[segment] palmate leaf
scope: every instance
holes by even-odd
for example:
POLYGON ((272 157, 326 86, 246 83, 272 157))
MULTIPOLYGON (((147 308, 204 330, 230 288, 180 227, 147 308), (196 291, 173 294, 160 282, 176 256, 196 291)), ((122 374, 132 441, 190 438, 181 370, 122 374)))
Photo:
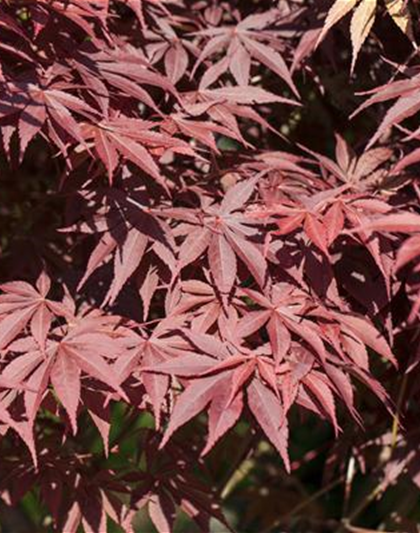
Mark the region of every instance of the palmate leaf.
POLYGON ((164 76, 158 72, 153 70, 147 58, 140 49, 128 45, 124 46, 120 45, 112 49, 106 48, 96 53, 94 66, 89 59, 90 55, 86 57, 80 56, 83 66, 90 80, 98 76, 98 70, 104 83, 110 86, 113 90, 117 89, 121 94, 130 96, 159 112, 159 110, 153 99, 147 91, 143 89, 143 85, 160 88, 177 99, 179 99, 178 94, 173 84, 164 76))
POLYGON ((226 58, 213 65, 202 78, 201 85, 202 90, 216 82, 220 76, 230 70, 239 86, 249 86, 251 66, 251 59, 254 59, 274 72, 287 83, 297 97, 298 92, 283 57, 276 50, 275 45, 278 41, 263 30, 276 22, 275 12, 268 12, 259 16, 252 15, 239 22, 234 29, 230 26, 201 31, 196 33, 207 41, 195 64, 193 71, 197 69, 200 64, 216 53, 226 50, 226 58), (263 43, 268 40, 268 44, 263 43))
POLYGON ((88 0, 84 2, 81 0, 72 0, 70 5, 64 1, 61 1, 52 3, 47 0, 41 0, 35 9, 51 16, 58 16, 61 20, 70 21, 78 26, 88 34, 92 39, 95 35, 89 22, 96 19, 100 22, 104 22, 108 14, 108 0, 104 2, 99 2, 96 0, 88 0))
MULTIPOLYGON (((394 266, 395 273, 410 263, 413 263, 413 270, 416 274, 419 270, 419 266, 418 259, 420 255, 420 239, 418 234, 420 229, 420 217, 417 213, 406 211, 404 212, 395 212, 371 221, 367 225, 368 229, 387 234, 392 233, 400 233, 410 235, 401 245, 398 250, 394 266)), ((412 321, 417 314, 419 306, 418 287, 414 284, 414 300, 410 318, 412 321)))
MULTIPOLYGON (((321 32, 318 38, 317 45, 323 40, 330 29, 349 13, 354 10, 351 21, 351 27, 350 29, 353 52, 351 71, 353 72, 360 49, 371 31, 374 22, 378 4, 376 0, 336 0, 331 7, 328 13, 321 32)), ((412 34, 411 30, 412 24, 410 11, 408 7, 408 3, 401 0, 386 0, 385 5, 391 17, 395 23, 408 37, 412 38, 412 34)))
MULTIPOLYGON (((278 363, 280 363, 282 354, 279 344, 277 335, 281 335, 288 342, 291 333, 298 335, 311 346, 321 361, 325 361, 326 357, 326 350, 320 332, 312 322, 304 319, 303 315, 306 304, 306 298, 305 294, 295 287, 283 284, 271 287, 271 296, 264 296, 252 290, 244 289, 244 293, 270 312, 257 311, 264 320, 271 323, 268 329, 273 352, 275 355, 278 363), (287 334, 285 330, 290 331, 287 334)), ((257 323, 260 328, 263 323, 257 323)), ((283 350, 288 349, 283 346, 283 350)))
MULTIPOLYGON (((379 127, 369 142, 369 147, 379 140, 382 135, 394 126, 398 126, 402 121, 412 116, 418 112, 420 108, 418 93, 416 89, 420 77, 416 77, 407 81, 399 81, 392 83, 387 86, 377 88, 372 96, 357 109, 354 114, 358 113, 365 108, 376 103, 393 99, 398 98, 388 111, 379 127)), ((418 133, 414 132, 413 137, 418 133)))
POLYGON ((159 183, 164 186, 164 179, 153 155, 157 154, 162 155, 168 150, 186 155, 194 156, 194 152, 188 144, 182 141, 165 134, 154 131, 155 124, 137 119, 131 119, 127 117, 119 117, 119 118, 102 123, 97 126, 91 125, 85 127, 84 132, 86 142, 93 140, 98 157, 106 167, 111 185, 120 156, 133 163, 159 183))
POLYGON ((38 280, 35 288, 29 284, 24 282, 11 282, 1 285, 0 288, 4 293, 0 296, 0 345, 2 349, 8 345, 24 330, 28 323, 30 323, 31 333, 41 349, 44 349, 47 337, 55 314, 62 315, 66 315, 66 308, 55 302, 51 301, 46 298, 50 290, 50 280, 46 274, 42 273, 38 280))
POLYGON ((89 464, 84 464, 83 459, 71 459, 65 456, 58 460, 47 455, 47 460, 52 472, 53 484, 48 478, 41 481, 44 491, 50 491, 49 507, 54 510, 59 506, 60 512, 55 512, 55 517, 56 528, 71 532, 75 532, 82 526, 85 531, 99 532, 106 528, 107 520, 111 519, 115 524, 122 524, 126 512, 126 508, 119 498, 114 495, 118 493, 123 494, 127 492, 117 473, 109 469, 105 469, 100 472, 89 472, 89 464), (59 483, 63 484, 61 493, 56 496, 60 505, 51 498, 51 491, 59 483), (65 466, 70 464, 73 474, 70 479, 65 466), (66 501, 67 490, 71 493, 71 497, 66 501))
POLYGON ((145 16, 145 11, 154 7, 158 8, 157 13, 161 14, 162 13, 168 13, 165 8, 165 4, 172 2, 174 0, 127 0, 127 5, 131 8, 138 18, 140 23, 143 27, 147 26, 145 16))
MULTIPOLYGON (((248 403, 259 424, 281 454, 287 468, 289 468, 287 453, 287 424, 283 415, 280 401, 273 391, 268 389, 255 379, 249 382, 257 367, 257 361, 238 355, 229 356, 221 361, 207 356, 195 354, 182 357, 177 360, 164 363, 148 370, 154 372, 180 376, 194 378, 186 388, 179 398, 172 413, 161 447, 165 446, 175 431, 192 419, 209 405, 209 433, 206 447, 202 450, 203 455, 209 452, 216 443, 237 421, 243 409, 243 387, 248 391, 248 403)), ((193 334, 191 338, 203 347, 203 340, 210 336, 193 334)))
POLYGON ((191 320, 191 329, 198 333, 206 333, 216 322, 219 329, 223 330, 224 325, 232 317, 242 310, 243 304, 236 294, 233 295, 227 309, 224 307, 217 290, 217 288, 208 283, 206 283, 196 280, 190 280, 181 283, 181 292, 180 299, 173 308, 172 313, 177 314, 188 313, 191 320))
POLYGON ((385 241, 369 229, 369 221, 374 220, 378 215, 390 212, 391 208, 386 199, 375 191, 393 175, 393 170, 385 166, 390 154, 389 148, 377 148, 369 150, 359 157, 351 149, 340 137, 336 135, 336 161, 305 148, 318 163, 324 178, 321 183, 308 184, 295 190, 291 188, 286 193, 266 195, 265 201, 266 207, 254 209, 252 216, 270 223, 275 222, 278 226, 278 230, 270 232, 268 240, 268 250, 276 248, 280 241, 274 236, 281 235, 281 241, 287 240, 294 243, 303 242, 305 247, 310 243, 314 245, 310 253, 315 256, 321 251, 327 262, 331 264, 330 252, 334 249, 341 238, 350 235, 358 245, 363 246, 370 255, 380 271, 389 293, 392 273, 385 249, 386 245, 385 241))
MULTIPOLYGON (((42 330, 45 335, 40 343, 38 329, 30 327, 31 337, 23 337, 9 344, 7 351, 16 355, 3 367, 1 377, 14 383, 13 387, 23 395, 27 419, 32 428, 50 381, 59 400, 68 414, 74 434, 77 430, 77 412, 80 401, 82 373, 105 384, 126 399, 126 396, 120 385, 120 381, 109 363, 127 350, 126 334, 124 329, 115 338, 115 320, 95 314, 88 316, 78 317, 73 315, 71 306, 44 299, 49 290, 49 280, 44 273, 37 282, 39 294, 27 283, 12 282, 3 286, 7 296, 12 296, 13 300, 9 297, 2 305, 10 309, 10 305, 16 308, 16 297, 19 296, 18 305, 22 306, 28 297, 38 296, 40 304, 52 309, 49 316, 49 327, 42 330), (56 327, 50 331, 51 325, 58 318, 66 318, 70 325, 66 328, 56 327)), ((8 399, 13 397, 12 391, 2 395, 2 401, 7 405, 8 399)), ((4 320, 0 321, 3 327, 9 323, 7 314, 4 320)), ((14 329, 14 337, 20 332, 14 329)), ((33 305, 28 308, 34 313, 33 305)), ((19 321, 20 329, 25 328, 19 321)))
POLYGON ((47 83, 41 78, 31 74, 28 79, 8 84, 7 89, 1 94, 2 104, 0 111, 0 117, 17 115, 18 119, 16 127, 20 140, 20 157, 22 158, 29 143, 43 128, 47 124, 47 133, 51 135, 51 139, 59 148, 65 156, 68 139, 85 145, 80 126, 73 113, 88 117, 94 120, 98 115, 95 109, 78 97, 68 92, 62 90, 59 82, 47 83))
POLYGON ((351 72, 353 72, 359 52, 370 31, 374 24, 376 7, 377 3, 376 0, 362 0, 353 13, 350 30, 353 49, 353 55, 351 67, 351 72))
POLYGON ((163 18, 156 18, 155 20, 158 25, 158 31, 153 33, 150 42, 147 47, 148 55, 153 65, 163 59, 165 71, 169 79, 176 85, 185 75, 189 64, 189 55, 188 51, 192 51, 196 55, 199 50, 188 40, 178 36, 176 29, 171 23, 173 21, 167 21, 163 18))
POLYGON ((211 489, 192 473, 198 471, 205 476, 206 472, 202 461, 195 453, 176 443, 170 441, 164 450, 159 451, 155 448, 158 441, 158 435, 149 430, 141 430, 140 435, 143 454, 147 460, 144 470, 131 477, 136 483, 132 496, 131 508, 124 521, 124 530, 132 531, 133 521, 138 510, 147 507, 149 515, 158 531, 167 531, 167 526, 172 524, 178 509, 191 518, 200 530, 208 532, 210 527, 210 520, 215 520, 223 525, 228 531, 232 531, 223 513, 219 496, 215 491, 211 489))
MULTIPOLYGON (((266 261, 258 245, 249 240, 249 236, 256 235, 258 231, 247 225, 248 220, 240 211, 249 200, 252 195, 259 177, 237 184, 229 190, 219 207, 211 206, 205 210, 205 223, 203 228, 202 216, 194 211, 180 215, 187 217, 187 221, 196 221, 195 225, 189 226, 184 242, 180 249, 179 262, 179 271, 197 259, 207 250, 207 255, 211 274, 218 290, 226 298, 231 291, 234 284, 237 272, 237 256, 241 259, 259 284, 263 286, 266 269, 266 261)), ((172 212, 170 210, 165 213, 170 217, 172 212)))
MULTIPOLYGON (((100 232, 98 241, 91 253, 84 273, 78 284, 79 290, 83 287, 95 271, 112 259, 114 276, 105 298, 105 302, 114 303, 123 288, 138 268, 140 264, 144 264, 145 257, 152 252, 171 268, 175 269, 175 261, 171 236, 165 224, 150 211, 130 202, 130 198, 123 194, 113 195, 114 191, 110 188, 107 200, 111 205, 120 205, 120 212, 115 213, 112 208, 106 209, 110 216, 102 215, 84 226, 82 230, 92 234, 92 228, 100 226, 100 232), (156 245, 161 244, 161 249, 156 245)), ((78 230, 77 225, 66 229, 65 231, 78 230)))
MULTIPOLYGON (((75 331, 68 335, 59 343, 50 343, 47 347, 44 357, 34 344, 31 351, 14 359, 2 372, 5 377, 12 377, 27 385, 29 390, 24 393, 28 419, 33 423, 50 380, 59 399, 68 414, 74 434, 77 430, 76 415, 80 400, 82 372, 87 375, 102 382, 125 397, 125 393, 123 392, 111 366, 105 358, 111 354, 114 358, 117 353, 122 351, 122 346, 116 341, 112 342, 112 338, 107 335, 94 333, 90 334, 83 330, 80 336, 75 331)), ((19 351, 19 346, 12 346, 11 350, 19 351)))
POLYGON ((288 429, 287 422, 283 414, 283 410, 281 404, 271 390, 264 386, 259 381, 254 380, 248 388, 248 400, 249 406, 258 423, 270 441, 279 452, 285 464, 286 470, 290 471, 290 464, 287 450, 288 448, 288 429))
POLYGON ((401 30, 404 33, 414 41, 413 37, 412 28, 412 21, 409 8, 408 3, 401 0, 385 0, 386 8, 389 14, 392 18, 395 23, 401 30))

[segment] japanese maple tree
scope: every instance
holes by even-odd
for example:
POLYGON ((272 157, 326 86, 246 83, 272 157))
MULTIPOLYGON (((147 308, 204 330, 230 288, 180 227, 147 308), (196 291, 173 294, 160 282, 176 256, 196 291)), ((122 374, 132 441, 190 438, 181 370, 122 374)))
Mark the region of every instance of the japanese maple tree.
MULTIPOLYGON (((363 513, 393 485, 406 482, 420 488, 418 435, 420 288, 420 147, 420 59, 418 50, 420 7, 417 0, 219 0, 0 0, 0 186, 3 194, 0 269, 0 497, 7 510, 32 510, 32 526, 43 531, 75 532, 154 531, 295 531, 292 516, 334 487, 341 502, 332 514, 335 531, 360 531, 351 524, 364 519, 366 527, 380 526, 363 513), (320 492, 289 509, 259 515, 255 509, 238 517, 229 496, 244 489, 245 498, 260 503, 258 471, 267 453, 285 492, 292 479, 306 490, 303 470, 325 457, 317 482, 320 492), (305 427, 323 428, 326 436, 319 452, 315 441, 300 442, 305 427), (375 481, 360 501, 352 490, 355 475, 375 481)), ((394 509, 385 525, 411 530, 419 517, 414 505, 409 510, 394 509)))

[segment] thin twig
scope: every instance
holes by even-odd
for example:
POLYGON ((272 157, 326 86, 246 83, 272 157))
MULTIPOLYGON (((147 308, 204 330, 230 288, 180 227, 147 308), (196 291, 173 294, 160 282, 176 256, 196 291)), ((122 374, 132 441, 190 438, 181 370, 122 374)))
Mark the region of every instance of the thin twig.
POLYGON ((314 493, 294 507, 290 512, 280 517, 270 525, 268 529, 262 533, 268 533, 281 524, 297 515, 301 511, 305 509, 305 508, 340 484, 345 481, 345 475, 343 475, 338 478, 332 481, 314 493))
POLYGON ((242 439, 242 445, 239 449, 236 459, 232 462, 231 466, 227 471, 223 477, 220 484, 220 492, 222 500, 226 499, 228 495, 232 492, 237 483, 235 475, 237 471, 241 471, 241 467, 249 457, 249 455, 258 437, 256 433, 249 432, 246 438, 242 439))

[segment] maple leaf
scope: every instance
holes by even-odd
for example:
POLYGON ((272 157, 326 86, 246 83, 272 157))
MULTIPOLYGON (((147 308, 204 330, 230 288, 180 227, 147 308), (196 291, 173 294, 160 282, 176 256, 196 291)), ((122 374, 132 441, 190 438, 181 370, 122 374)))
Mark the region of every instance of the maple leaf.
POLYGON ((0 298, 0 347, 4 348, 12 342, 19 334, 23 332, 28 324, 30 324, 30 330, 33 337, 42 350, 45 348, 46 340, 53 321, 54 315, 65 315, 67 310, 57 302, 47 299, 51 283, 49 277, 43 272, 38 279, 35 288, 27 282, 11 282, 0 285, 0 290, 4 291, 0 298))
MULTIPOLYGON (((224 329, 224 324, 228 322, 237 309, 241 309, 243 305, 242 301, 235 295, 232 298, 227 309, 225 309, 214 287, 209 283, 205 283, 198 280, 189 280, 181 282, 181 295, 179 300, 172 310, 172 313, 177 314, 189 313, 191 324, 191 329, 200 333, 206 333, 217 322, 220 331, 224 329)), ((210 276, 206 276, 208 281, 210 276)))
POLYGON ((164 451, 157 452, 158 436, 149 430, 142 430, 140 437, 145 460, 145 469, 133 478, 138 482, 132 494, 131 509, 124 521, 124 527, 130 528, 137 511, 147 506, 149 515, 159 533, 167 533, 172 526, 176 515, 176 507, 178 507, 197 524, 201 531, 209 531, 209 525, 210 519, 215 519, 227 528, 231 530, 222 512, 218 496, 215 492, 191 473, 198 468, 205 475, 202 460, 193 453, 190 448, 186 449, 177 443, 169 442, 164 451))
MULTIPOLYGON (((378 87, 362 94, 372 95, 363 103, 359 106, 352 116, 354 116, 372 105, 390 100, 398 99, 387 112, 381 123, 373 136, 368 143, 368 148, 378 141, 383 134, 392 127, 398 125, 404 120, 412 116, 420 110, 420 100, 418 94, 418 88, 420 85, 420 73, 406 80, 397 80, 378 87)), ((419 132, 417 130, 408 137, 415 138, 419 132)))
POLYGON ((277 365, 281 363, 291 346, 291 335, 297 335, 312 348, 322 363, 326 358, 326 351, 321 332, 315 323, 305 317, 305 309, 308 305, 308 296, 297 287, 286 283, 273 285, 263 294, 250 289, 242 289, 243 293, 265 309, 264 311, 254 311, 245 316, 240 326, 240 330, 250 334, 267 323, 267 329, 274 357, 277 365))
POLYGON ((183 78, 187 71, 189 63, 189 52, 196 56, 199 56, 199 48, 185 38, 179 37, 170 21, 167 21, 163 18, 155 18, 156 22, 158 26, 159 32, 150 32, 149 39, 147 46, 147 52, 153 65, 163 60, 165 72, 171 82, 175 85, 183 78))
POLYGON ((8 83, 0 96, 3 103, 0 112, 0 117, 5 117, 9 115, 18 115, 17 130, 20 141, 20 156, 22 157, 30 141, 40 133, 45 123, 47 127, 47 133, 63 154, 67 152, 66 146, 69 139, 84 144, 83 138, 80 126, 73 114, 74 113, 87 117, 93 120, 98 116, 97 111, 78 97, 62 89, 65 87, 59 81, 49 80, 48 78, 54 78, 54 71, 51 69, 50 76, 45 76, 46 80, 40 79, 34 76, 21 80, 8 83))
POLYGON ((290 464, 287 451, 288 447, 288 427, 287 422, 283 414, 283 410, 279 400, 270 389, 266 387, 257 380, 254 379, 247 391, 249 407, 254 416, 268 438, 279 452, 285 464, 286 470, 290 471, 290 464))
POLYGON ((173 3, 175 0, 118 0, 127 4, 133 11, 136 15, 140 23, 143 28, 147 27, 145 16, 145 8, 149 9, 153 7, 159 8, 158 9, 159 16, 163 13, 167 15, 169 14, 165 6, 166 3, 173 3))
MULTIPOLYGON (((261 311, 251 311, 240 320, 238 328, 239 335, 250 336, 264 325, 266 326, 277 371, 283 374, 285 368, 290 368, 294 353, 300 354, 304 347, 298 347, 292 338, 299 337, 311 351, 305 348, 304 359, 309 362, 304 374, 300 374, 303 368, 299 368, 297 379, 292 375, 292 382, 296 386, 311 369, 315 362, 323 372, 323 385, 315 385, 316 390, 323 386, 332 388, 337 395, 343 399, 353 416, 357 419, 353 404, 350 383, 345 375, 329 363, 332 350, 342 359, 345 366, 369 369, 366 345, 396 366, 396 360, 386 340, 366 318, 324 308, 315 302, 310 302, 307 295, 296 287, 284 284, 271 287, 271 300, 249 289, 243 289, 243 293, 267 310, 261 311)), ((331 401, 327 409, 328 416, 337 428, 337 424, 331 401)), ((290 405, 290 392, 287 400, 283 399, 286 405, 290 405)), ((376 385, 373 381, 370 385, 375 389, 376 385)), ((321 391, 318 396, 322 398, 321 391)), ((315 412, 320 413, 319 409, 315 412)))
MULTIPOLYGON (((392 150, 385 147, 365 150, 362 155, 358 156, 340 135, 336 135, 335 161, 313 151, 306 149, 305 150, 317 159, 324 175, 331 175, 335 177, 339 183, 345 183, 348 187, 348 191, 355 193, 371 192, 380 187, 382 183, 388 176, 388 171, 385 165, 389 160, 392 155, 392 150)), ((346 193, 346 189, 339 191, 346 193)))
MULTIPOLYGON (((154 70, 147 57, 138 49, 127 44, 110 49, 105 48, 93 54, 87 54, 83 51, 79 51, 70 61, 71 65, 86 86, 84 95, 86 99, 92 98, 102 111, 103 125, 110 120, 118 120, 119 113, 115 113, 117 102, 121 104, 131 99, 140 104, 155 111, 160 117, 164 116, 162 112, 145 86, 159 88, 179 99, 178 94, 173 84, 164 76, 154 70)), ((126 106, 118 106, 119 111, 123 111, 122 116, 127 111, 126 106)))
POLYGON ((226 50, 226 56, 210 67, 202 78, 200 86, 204 89, 216 82, 223 73, 229 70, 238 84, 244 86, 249 85, 251 66, 251 59, 255 59, 275 73, 288 84, 294 94, 298 96, 298 92, 294 84, 287 66, 281 54, 275 50, 281 46, 281 41, 272 34, 268 29, 276 20, 277 12, 273 10, 259 15, 252 15, 242 20, 235 26, 227 26, 199 31, 195 34, 208 40, 198 58, 193 70, 193 73, 203 61, 217 53, 226 50), (265 45, 264 41, 270 43, 265 45))
POLYGON ((126 117, 121 117, 117 119, 109 120, 96 125, 89 124, 85 126, 83 133, 86 141, 93 141, 98 158, 102 161, 107 170, 110 183, 112 184, 113 178, 120 156, 133 163, 166 188, 165 182, 153 155, 163 155, 166 150, 187 155, 194 156, 194 152, 188 144, 181 140, 151 129, 156 127, 156 123, 126 117))
MULTIPOLYGON (((217 288, 225 300, 231 291, 235 281, 237 270, 236 255, 240 258, 260 285, 264 284, 266 268, 266 262, 258 246, 251 241, 250 237, 257 236, 258 230, 249 226, 247 217, 240 211, 252 195, 258 178, 254 178, 236 185, 229 190, 219 206, 213 205, 203 206, 202 212, 180 213, 180 217, 185 217, 188 222, 192 220, 196 223, 188 228, 187 235, 179 249, 178 264, 179 271, 189 265, 207 251, 207 256, 211 274, 217 288)), ((170 217, 177 214, 169 210, 163 213, 170 217)))
POLYGON ((165 129, 170 133, 178 132, 192 139, 196 142, 198 141, 209 148, 213 151, 219 153, 216 137, 218 135, 223 135, 226 137, 231 138, 243 144, 247 144, 240 133, 238 128, 225 127, 212 121, 196 120, 192 119, 191 116, 185 113, 177 113, 170 116, 165 122, 165 129))
MULTIPOLYGON (((377 7, 377 0, 335 0, 328 13, 321 32, 318 38, 317 45, 322 41, 330 29, 351 11, 354 9, 351 21, 351 28, 350 28, 353 51, 353 55, 351 67, 351 72, 353 72, 360 49, 371 31, 375 18, 377 7)), ((411 27, 412 26, 410 12, 406 2, 402 0, 386 0, 385 5, 391 17, 395 23, 408 37, 412 38, 411 27)))
POLYGON ((164 223, 155 216, 144 206, 139 205, 129 197, 119 191, 110 189, 105 196, 105 210, 82 225, 77 225, 67 228, 66 231, 77 231, 90 234, 99 234, 99 240, 90 255, 84 274, 80 280, 78 286, 79 290, 96 270, 113 258, 114 276, 105 299, 106 302, 114 303, 124 286, 133 275, 147 253, 155 253, 158 257, 162 256, 166 265, 173 257, 173 269, 175 269, 174 246, 170 233, 164 223))
POLYGON ((91 24, 92 19, 97 20, 104 25, 108 12, 108 0, 103 1, 93 0, 72 0, 68 2, 64 0, 52 2, 48 0, 39 0, 37 8, 53 16, 57 17, 62 20, 70 21, 78 26, 85 31, 88 36, 95 39, 95 33, 91 24))
MULTIPOLYGON (((267 206, 255 208, 249 216, 259 219, 265 219, 269 223, 277 223, 279 229, 275 231, 269 230, 266 242, 270 243, 273 235, 290 235, 294 239, 300 239, 303 233, 329 260, 331 247, 339 237, 349 234, 367 249, 381 272, 389 292, 391 273, 386 255, 382 251, 382 242, 369 229, 369 222, 375 219, 377 215, 388 213, 392 209, 381 194, 380 186, 388 176, 388 170, 381 165, 390 157, 390 149, 380 148, 369 150, 359 157, 355 155, 341 137, 336 136, 336 158, 337 162, 305 148, 318 162, 321 168, 322 176, 330 182, 327 187, 323 180, 311 186, 301 187, 298 180, 291 180, 291 185, 283 181, 263 197, 267 206), (374 190, 375 196, 371 197, 374 190)), ((273 240, 274 247, 277 240, 273 240)))
POLYGON ((296 101, 276 95, 261 88, 252 86, 245 87, 237 86, 214 89, 200 89, 194 92, 182 93, 182 106, 190 120, 184 118, 184 114, 174 115, 176 126, 188 136, 192 134, 199 140, 212 147, 208 132, 227 133, 227 136, 237 140, 245 145, 250 146, 243 137, 238 123, 238 119, 250 120, 273 132, 278 133, 255 109, 251 108, 250 104, 256 104, 279 103, 289 105, 299 105, 296 101), (205 113, 209 116, 213 124, 206 122, 199 128, 196 120, 188 132, 190 121, 195 118, 199 117, 205 113))
POLYGON ((12 378, 28 384, 28 390, 24 391, 25 401, 28 420, 33 424, 50 380, 58 397, 68 415, 75 434, 77 430, 76 414, 80 400, 82 373, 100 381, 119 393, 122 397, 126 398, 119 381, 114 373, 108 360, 112 360, 126 350, 126 345, 117 337, 113 337, 113 330, 108 328, 109 318, 98 316, 84 316, 82 322, 69 327, 63 334, 61 326, 51 332, 56 339, 48 341, 45 350, 41 351, 35 342, 29 338, 23 343, 16 342, 11 344, 9 348, 11 352, 24 354, 15 357, 3 370, 2 375, 7 378, 12 378), (98 326, 102 326, 102 331, 98 330, 98 326))
POLYGON ((279 416, 276 424, 265 421, 267 415, 262 414, 265 410, 264 402, 256 399, 253 393, 255 386, 265 399, 268 393, 263 391, 251 380, 255 373, 259 374, 272 390, 267 399, 271 404, 266 408, 273 409, 271 395, 278 399, 278 394, 273 361, 257 353, 253 353, 244 347, 234 346, 229 347, 209 335, 186 331, 187 338, 203 353, 192 353, 175 358, 156 366, 145 368, 147 372, 167 374, 192 379, 178 399, 171 416, 161 447, 166 444, 175 431, 192 419, 210 404, 209 434, 206 446, 202 453, 207 453, 214 445, 238 420, 243 408, 242 387, 251 392, 251 408, 259 421, 261 417, 261 427, 279 451, 288 469, 289 467, 287 452, 287 432, 284 417, 279 416))
POLYGON ((160 425, 161 413, 164 409, 164 401, 169 389, 169 380, 167 376, 146 372, 145 368, 152 368, 168 360, 188 353, 189 345, 179 334, 180 328, 185 325, 186 317, 181 314, 175 314, 159 322, 150 334, 143 331, 141 336, 128 337, 130 346, 134 346, 134 350, 128 350, 125 346, 125 353, 114 362, 113 369, 119 382, 123 383, 128 379, 134 377, 144 387, 155 416, 155 424, 158 429, 160 425))
POLYGON ((80 525, 86 531, 94 533, 101 533, 106 527, 108 517, 116 524, 121 524, 128 508, 121 502, 122 498, 127 496, 127 489, 116 472, 110 469, 94 470, 86 459, 75 454, 68 456, 64 450, 54 454, 45 446, 41 459, 41 470, 32 473, 32 483, 37 483, 41 488, 41 493, 51 514, 56 528, 63 531, 76 532, 80 525))
MULTIPOLYGON (((419 266, 416 260, 420 255, 420 239, 418 234, 420 230, 420 216, 416 213, 407 211, 403 212, 395 212, 375 219, 366 224, 368 230, 383 233, 400 233, 412 235, 402 243, 397 252, 394 268, 398 271, 411 262, 415 261, 413 270, 416 274, 419 270, 419 266)), ((417 315, 419 309, 420 303, 418 287, 414 285, 414 301, 409 320, 412 322, 417 315)), ((413 299, 413 295, 410 295, 411 299, 413 299)))
MULTIPOLYGON (((92 68, 91 55, 85 57, 82 63, 89 73, 90 77, 97 76, 97 70, 105 82, 113 88, 136 98, 142 102, 156 110, 158 109, 148 92, 143 89, 142 85, 157 87, 178 98, 178 94, 174 86, 169 79, 158 72, 153 70, 147 57, 137 48, 127 44, 124 46, 119 46, 112 49, 105 49, 98 52, 94 57, 95 58, 94 69, 92 68)), ((83 59, 82 55, 79 59, 83 59)))

